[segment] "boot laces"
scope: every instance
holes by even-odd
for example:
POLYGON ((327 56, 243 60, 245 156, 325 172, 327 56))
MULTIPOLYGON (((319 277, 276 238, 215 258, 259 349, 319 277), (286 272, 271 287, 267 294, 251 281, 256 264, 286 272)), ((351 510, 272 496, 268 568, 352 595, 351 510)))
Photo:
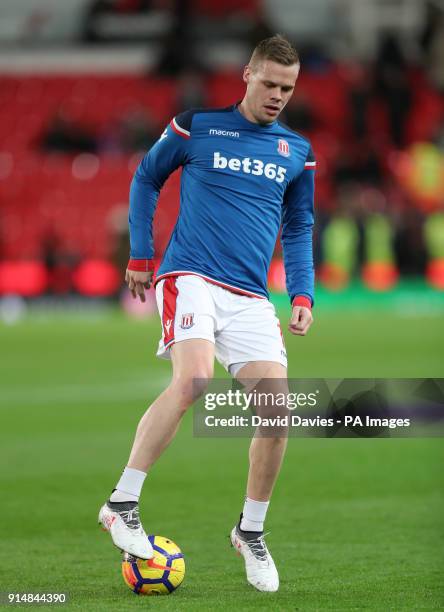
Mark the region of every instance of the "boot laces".
POLYGON ((132 509, 127 511, 122 511, 119 513, 122 519, 128 528, 135 530, 141 527, 139 515, 139 510, 137 506, 132 509))
POLYGON ((268 550, 264 538, 269 532, 260 536, 254 540, 245 541, 255 558, 261 561, 267 561, 268 554, 268 550))

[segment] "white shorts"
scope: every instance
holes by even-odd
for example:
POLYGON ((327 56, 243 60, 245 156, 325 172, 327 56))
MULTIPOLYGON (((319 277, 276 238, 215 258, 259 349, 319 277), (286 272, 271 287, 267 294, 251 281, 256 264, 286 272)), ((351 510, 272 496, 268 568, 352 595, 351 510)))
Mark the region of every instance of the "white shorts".
POLYGON ((189 339, 205 339, 214 343, 216 359, 234 376, 243 364, 253 361, 267 361, 278 362, 287 368, 287 358, 279 321, 273 305, 267 300, 238 294, 193 275, 163 278, 156 286, 156 298, 162 325, 162 335, 157 353, 158 357, 170 359, 169 348, 175 343, 189 339))

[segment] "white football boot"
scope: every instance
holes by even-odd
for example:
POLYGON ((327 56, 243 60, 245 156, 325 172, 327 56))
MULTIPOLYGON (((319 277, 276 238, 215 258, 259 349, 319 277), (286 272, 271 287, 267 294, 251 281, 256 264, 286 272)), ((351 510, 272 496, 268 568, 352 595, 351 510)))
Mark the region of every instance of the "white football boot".
POLYGON ((269 592, 276 592, 279 587, 279 576, 273 560, 264 541, 264 535, 250 539, 243 537, 242 533, 236 525, 232 531, 230 537, 232 545, 236 550, 238 554, 244 556, 247 579, 250 584, 260 591, 269 592))
POLYGON ((136 502, 114 503, 108 501, 102 507, 99 512, 98 521, 102 526, 103 530, 109 532, 115 546, 121 550, 135 557, 143 559, 150 559, 155 555, 151 544, 140 522, 138 505, 136 502))

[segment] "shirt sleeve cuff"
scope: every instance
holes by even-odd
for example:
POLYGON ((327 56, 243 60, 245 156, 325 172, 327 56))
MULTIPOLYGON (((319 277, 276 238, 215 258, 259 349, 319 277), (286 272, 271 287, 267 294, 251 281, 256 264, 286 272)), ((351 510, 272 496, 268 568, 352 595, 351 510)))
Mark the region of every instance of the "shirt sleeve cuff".
POLYGON ((147 272, 154 272, 154 261, 151 259, 130 259, 128 263, 127 269, 132 271, 147 272))
POLYGON ((307 308, 311 310, 312 308, 311 300, 305 296, 297 296, 293 299, 292 303, 292 307, 298 306, 307 308))

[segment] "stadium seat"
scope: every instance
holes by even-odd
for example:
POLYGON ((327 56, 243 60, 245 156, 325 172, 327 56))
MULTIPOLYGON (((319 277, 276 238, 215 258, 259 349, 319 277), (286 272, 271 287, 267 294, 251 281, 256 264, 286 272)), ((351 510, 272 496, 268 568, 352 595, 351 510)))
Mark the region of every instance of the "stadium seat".
POLYGON ((40 295, 46 290, 48 282, 48 273, 43 263, 38 261, 4 261, 0 263, 0 295, 19 295, 25 297, 34 297, 40 295))
POLYGON ((113 295, 119 289, 121 282, 121 278, 119 273, 114 265, 107 261, 101 260, 87 260, 81 264, 73 274, 73 284, 76 290, 82 295, 93 297, 104 297, 113 295))

